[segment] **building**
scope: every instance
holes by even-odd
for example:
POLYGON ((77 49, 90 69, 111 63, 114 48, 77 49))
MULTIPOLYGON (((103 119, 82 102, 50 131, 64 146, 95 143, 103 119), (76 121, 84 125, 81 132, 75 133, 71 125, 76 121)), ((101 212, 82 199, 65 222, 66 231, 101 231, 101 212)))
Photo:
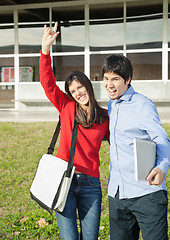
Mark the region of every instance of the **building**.
POLYGON ((152 99, 158 107, 163 106, 166 110, 170 111, 170 0, 80 0, 65 1, 50 0, 1 0, 0 5, 0 109, 12 109, 24 111, 31 110, 48 110, 53 108, 46 98, 39 81, 39 60, 43 30, 44 25, 52 26, 58 20, 60 34, 55 43, 51 49, 51 53, 54 73, 59 86, 63 89, 64 81, 68 73, 74 70, 79 70, 84 72, 91 80, 94 86, 96 97, 101 104, 107 102, 108 99, 107 94, 102 84, 101 72, 101 68, 104 58, 110 54, 117 53, 127 56, 131 61, 134 67, 134 74, 132 83, 135 89, 152 99))

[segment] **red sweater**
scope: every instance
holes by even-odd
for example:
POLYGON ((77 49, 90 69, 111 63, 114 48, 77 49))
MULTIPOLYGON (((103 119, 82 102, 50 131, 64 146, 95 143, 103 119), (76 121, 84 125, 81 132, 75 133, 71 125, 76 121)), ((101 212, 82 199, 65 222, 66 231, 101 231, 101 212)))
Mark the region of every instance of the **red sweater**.
MULTIPOLYGON (((74 123, 75 103, 74 101, 70 100, 64 92, 60 90, 56 84, 56 80, 53 74, 51 65, 51 61, 50 52, 47 56, 41 53, 40 62, 40 80, 43 87, 46 95, 48 98, 57 109, 59 111, 61 120, 61 125, 60 140, 57 154, 56 156, 64 160, 68 161, 73 127, 74 123)), ((100 177, 99 170, 100 163, 99 158, 99 152, 102 141, 105 135, 109 140, 109 124, 107 119, 102 125, 96 124, 89 128, 83 128, 79 123, 78 128, 77 139, 75 152, 74 163, 76 170, 88 175, 99 178, 100 177)))

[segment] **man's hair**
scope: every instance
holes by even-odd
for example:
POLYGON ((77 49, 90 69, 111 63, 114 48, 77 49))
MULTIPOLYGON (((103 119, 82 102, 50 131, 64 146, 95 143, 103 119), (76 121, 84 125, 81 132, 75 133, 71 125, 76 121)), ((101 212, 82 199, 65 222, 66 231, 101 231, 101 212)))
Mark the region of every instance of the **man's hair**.
MULTIPOLYGON (((125 84, 129 77, 132 79, 133 73, 133 68, 131 63, 129 59, 124 56, 116 54, 112 54, 114 55, 111 55, 106 58, 105 57, 104 63, 102 69, 102 78, 104 77, 104 73, 109 72, 115 72, 113 73, 117 74, 122 77, 125 81, 125 84)), ((130 83, 129 84, 130 86, 130 83)))

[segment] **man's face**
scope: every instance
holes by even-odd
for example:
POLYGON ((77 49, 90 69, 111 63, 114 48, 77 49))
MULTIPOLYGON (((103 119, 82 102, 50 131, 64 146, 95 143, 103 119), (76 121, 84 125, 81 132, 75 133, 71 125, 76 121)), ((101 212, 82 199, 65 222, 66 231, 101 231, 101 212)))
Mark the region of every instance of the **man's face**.
POLYGON ((118 75, 113 72, 105 72, 103 78, 103 83, 107 91, 110 98, 110 99, 115 100, 115 99, 118 100, 125 92, 128 88, 128 85, 130 81, 130 77, 125 84, 125 80, 122 77, 118 75))

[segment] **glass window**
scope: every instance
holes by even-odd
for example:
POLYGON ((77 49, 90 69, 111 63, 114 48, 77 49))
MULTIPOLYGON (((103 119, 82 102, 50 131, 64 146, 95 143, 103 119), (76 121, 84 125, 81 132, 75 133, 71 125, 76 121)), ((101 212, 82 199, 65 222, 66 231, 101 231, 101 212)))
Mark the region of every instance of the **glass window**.
POLYGON ((128 53, 127 56, 131 62, 134 70, 133 79, 134 80, 161 80, 162 78, 162 53, 128 53))
POLYGON ((123 32, 123 3, 110 3, 106 4, 100 4, 90 5, 90 50, 94 51, 109 50, 114 50, 118 49, 119 50, 123 49, 123 41, 124 37, 123 32))
POLYGON ((170 0, 169 0, 168 7, 168 46, 170 49, 170 0))
POLYGON ((40 25, 28 25, 30 26, 25 25, 19 26, 19 53, 35 53, 40 52, 41 48, 41 45, 43 33, 43 23, 42 25, 38 24, 40 25))
POLYGON ((4 83, 6 82, 10 83, 8 82, 14 82, 14 58, 0 58, 0 82, 4 83))
POLYGON ((12 10, 7 11, 1 10, 0 11, 0 45, 0 54, 13 54, 14 52, 14 29, 13 18, 13 14, 12 10))
POLYGON ((0 88, 0 107, 1 109, 6 108, 4 109, 10 108, 14 108, 14 86, 12 85, 1 85, 0 88))
POLYGON ((127 49, 136 49, 157 48, 161 48, 162 46, 162 28, 163 8, 162 2, 163 1, 160 0, 156 1, 148 1, 128 2, 127 5, 127 20, 126 18, 127 26, 127 37, 126 35, 127 43, 127 49))
POLYGON ((0 8, 0 23, 3 24, 13 23, 13 11, 11 10, 1 10, 0 8))
POLYGON ((56 78, 57 81, 65 81, 68 75, 73 71, 79 71, 84 72, 84 56, 56 56, 58 57, 53 57, 53 68, 54 74, 56 78))
POLYGON ((102 81, 102 68, 104 61, 104 59, 109 55, 107 54, 108 55, 103 54, 105 55, 101 54, 94 54, 96 55, 91 55, 90 58, 90 77, 91 81, 102 81))
POLYGON ((52 18, 53 22, 58 22, 58 29, 60 32, 59 36, 58 36, 56 41, 53 45, 53 51, 56 52, 67 52, 84 51, 85 41, 85 29, 84 10, 84 6, 76 6, 72 7, 68 6, 70 7, 54 8, 52 10, 52 18))
POLYGON ((19 31, 18 29, 19 35, 19 53, 36 53, 40 51, 41 49, 41 45, 43 33, 44 24, 48 24, 49 22, 49 9, 25 9, 23 10, 19 10, 19 31))
POLYGON ((0 85, 0 108, 13 108, 14 106, 14 86, 9 84, 12 83, 13 83, 15 79, 14 72, 14 59, 12 58, 0 58, 0 82, 4 84, 2 85, 0 85), (5 84, 6 83, 8 84, 5 84))
POLYGON ((18 22, 21 23, 37 23, 48 22, 49 20, 49 9, 47 8, 40 8, 36 9, 19 9, 18 14, 18 22))
POLYGON ((38 82, 40 81, 39 72, 39 57, 20 57, 19 60, 19 81, 22 82, 34 82, 32 81, 38 82))

